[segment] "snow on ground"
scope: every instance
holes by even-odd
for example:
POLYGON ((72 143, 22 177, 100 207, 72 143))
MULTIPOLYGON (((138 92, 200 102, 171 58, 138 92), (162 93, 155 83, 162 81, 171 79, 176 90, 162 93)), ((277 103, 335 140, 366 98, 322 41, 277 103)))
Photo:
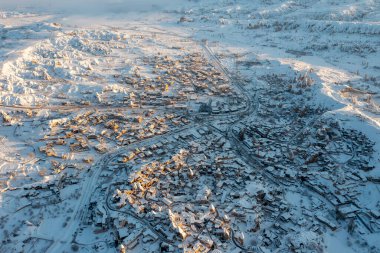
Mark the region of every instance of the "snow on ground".
MULTIPOLYGON (((212 41, 219 41, 221 48, 230 48, 243 55, 248 53, 261 61, 276 61, 283 65, 288 65, 295 71, 311 71, 317 79, 315 83, 319 88, 321 93, 313 102, 324 104, 330 108, 335 108, 334 117, 344 116, 348 112, 365 120, 361 122, 364 128, 368 123, 375 129, 368 133, 373 136, 373 131, 377 132, 380 127, 380 98, 379 94, 380 88, 379 80, 380 58, 379 46, 380 30, 380 21, 379 16, 380 4, 376 1, 339 1, 328 3, 324 1, 263 1, 259 3, 253 3, 249 1, 228 1, 216 7, 211 4, 212 1, 204 1, 190 9, 182 15, 191 17, 193 22, 185 23, 185 27, 198 27, 199 31, 197 35, 201 38, 207 37, 212 41)), ((380 140, 375 132, 374 140, 380 140)), ((270 70, 275 73, 275 69, 270 70)))
MULTIPOLYGON (((129 30, 152 32, 168 32, 200 41, 207 40, 208 45, 216 54, 225 68, 252 83, 247 86, 250 95, 257 89, 268 88, 266 78, 274 74, 287 81, 304 76, 312 86, 304 104, 317 105, 325 111, 321 118, 338 120, 343 128, 361 131, 374 143, 374 150, 368 165, 375 167, 363 176, 378 183, 360 185, 357 201, 368 209, 379 209, 379 204, 380 149, 380 2, 373 0, 312 1, 308 0, 263 0, 257 1, 241 0, 159 1, 108 0, 64 1, 4 1, 0 2, 0 101, 3 123, 0 127, 0 180, 0 218, 31 205, 24 197, 18 198, 17 193, 2 196, 9 189, 54 184, 63 177, 52 173, 51 160, 37 158, 32 154, 42 146, 39 140, 52 133, 40 122, 33 121, 33 117, 39 117, 47 121, 54 120, 54 114, 47 110, 32 112, 29 120, 21 130, 17 126, 21 121, 16 118, 29 112, 17 112, 12 120, 5 122, 11 106, 30 108, 48 106, 61 109, 61 101, 84 105, 90 101, 95 106, 103 100, 120 100, 134 91, 118 83, 115 76, 139 73, 150 78, 156 78, 149 67, 135 68, 141 55, 153 55, 158 51, 169 54, 168 44, 174 42, 167 39, 149 42, 130 37, 129 30), (11 132, 5 125, 14 127, 11 132)), ((75 230, 68 219, 54 217, 54 213, 60 208, 71 211, 80 205, 74 201, 45 207, 46 220, 37 227, 34 220, 27 219, 21 224, 16 220, 9 222, 9 228, 28 227, 19 234, 46 238, 36 241, 34 250, 49 249, 51 237, 48 233, 69 225, 69 229, 75 230)), ((323 237, 324 252, 358 252, 362 250, 342 225, 336 232, 326 233, 323 237)), ((304 198, 300 193, 289 191, 284 197, 297 215, 312 205, 313 198, 304 198)), ((298 238, 288 236, 288 240, 294 245, 321 240, 314 232, 305 230, 298 238)), ((362 235, 369 249, 378 250, 379 232, 362 235)), ((78 199, 79 187, 74 187, 61 194, 63 198, 78 199)), ((68 113, 59 117, 62 126, 70 120, 80 118, 80 111, 72 114, 68 113)), ((267 187, 256 183, 247 185, 247 192, 256 193, 267 187)), ((349 155, 337 155, 334 159, 344 163, 351 159, 349 155)), ((88 158, 87 153, 75 156, 72 160, 79 161, 88 158)), ((81 231, 79 238, 94 239, 81 231)), ((37 217, 37 211, 27 211, 31 217, 37 217)), ((242 199, 240 205, 248 205, 242 199)), ((1 227, 4 236, 7 229, 1 227)), ((201 50, 193 45, 192 50, 201 50)), ((18 242, 17 247, 22 247, 22 242, 18 242)), ((208 96, 200 97, 204 102, 208 96)), ((89 168, 85 164, 79 168, 89 168)), ((55 242, 53 246, 58 247, 59 243, 55 242)), ((110 149, 116 144, 109 144, 110 149)), ((67 151, 62 146, 62 153, 67 151)))

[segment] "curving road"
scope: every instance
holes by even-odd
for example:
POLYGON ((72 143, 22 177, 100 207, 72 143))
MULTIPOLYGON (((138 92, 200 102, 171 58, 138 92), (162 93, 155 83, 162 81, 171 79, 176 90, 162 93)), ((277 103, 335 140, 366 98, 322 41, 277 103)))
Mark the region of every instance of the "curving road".
MULTIPOLYGON (((230 84, 236 86, 236 87, 244 97, 245 103, 245 107, 240 111, 232 113, 225 113, 206 115, 202 115, 203 119, 197 124, 193 123, 187 126, 175 130, 162 135, 158 135, 132 144, 125 147, 119 147, 103 155, 92 167, 90 174, 82 184, 82 193, 76 204, 71 218, 65 229, 55 236, 54 241, 51 246, 47 249, 47 253, 51 252, 52 253, 61 252, 69 246, 74 240, 74 235, 86 213, 92 194, 97 186, 96 183, 102 171, 113 158, 126 151, 143 145, 149 142, 153 142, 165 137, 191 129, 208 125, 213 122, 228 117, 239 116, 235 122, 249 116, 254 110, 253 98, 249 96, 249 94, 242 84, 234 80, 231 74, 224 68, 222 64, 207 45, 205 41, 201 43, 193 41, 201 45, 208 57, 220 71, 224 73, 228 77, 230 84)), ((156 231, 154 229, 149 223, 142 220, 132 213, 126 213, 139 220, 163 241, 170 244, 174 242, 169 241, 156 231)), ((251 252, 240 245, 239 245, 233 240, 236 246, 248 252, 251 252)), ((85 106, 81 107, 75 106, 69 109, 78 109, 89 108, 85 106)), ((232 137, 230 133, 230 128, 226 135, 230 141, 232 137)), ((112 209, 107 202, 107 206, 110 210, 117 211, 112 209)), ((56 109, 62 109, 59 105, 56 109)), ((194 119, 197 115, 196 113, 193 117, 194 119)), ((24 108, 28 110, 33 108, 24 108)), ((170 33, 170 35, 175 36, 174 34, 170 33)), ((178 37, 184 37, 179 35, 178 37)))

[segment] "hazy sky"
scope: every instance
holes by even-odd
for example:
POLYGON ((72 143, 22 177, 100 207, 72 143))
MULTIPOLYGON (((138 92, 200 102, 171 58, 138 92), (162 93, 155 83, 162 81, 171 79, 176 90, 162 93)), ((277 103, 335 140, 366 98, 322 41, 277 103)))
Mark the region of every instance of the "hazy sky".
POLYGON ((0 0, 0 8, 4 10, 19 11, 29 11, 58 12, 81 13, 89 13, 93 12, 97 13, 108 12, 118 12, 139 11, 163 9, 170 7, 179 7, 188 0, 0 0))

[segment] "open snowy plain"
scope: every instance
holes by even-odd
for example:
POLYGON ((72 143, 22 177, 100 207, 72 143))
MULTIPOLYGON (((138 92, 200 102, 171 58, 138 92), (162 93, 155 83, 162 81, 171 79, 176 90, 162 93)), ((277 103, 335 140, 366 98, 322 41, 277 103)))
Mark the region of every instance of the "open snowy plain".
POLYGON ((173 1, 93 0, 75 1, 23 0, 19 1, 1 0, 0 5, 0 252, 232 252, 379 253, 380 247, 380 2, 375 0, 288 0, 225 0, 173 1))

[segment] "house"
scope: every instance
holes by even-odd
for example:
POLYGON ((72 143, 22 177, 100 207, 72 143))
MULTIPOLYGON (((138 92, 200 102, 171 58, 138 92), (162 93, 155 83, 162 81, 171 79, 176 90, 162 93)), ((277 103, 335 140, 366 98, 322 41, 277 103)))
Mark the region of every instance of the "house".
POLYGON ((125 238, 123 240, 122 245, 126 246, 124 247, 130 250, 136 247, 139 242, 139 239, 142 235, 144 231, 140 228, 141 229, 133 230, 132 230, 130 234, 125 238))

